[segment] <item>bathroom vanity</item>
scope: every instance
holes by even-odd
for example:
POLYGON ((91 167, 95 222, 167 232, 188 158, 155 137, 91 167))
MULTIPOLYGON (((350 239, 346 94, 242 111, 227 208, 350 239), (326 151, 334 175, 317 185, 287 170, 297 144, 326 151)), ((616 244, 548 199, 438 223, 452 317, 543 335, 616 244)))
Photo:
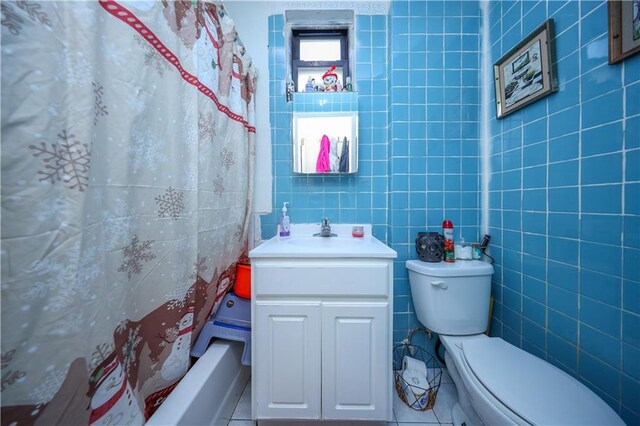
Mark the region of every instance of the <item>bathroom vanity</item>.
POLYGON ((393 263, 396 253, 371 235, 371 226, 365 226, 365 238, 351 238, 351 225, 332 225, 337 237, 312 237, 320 225, 292 225, 292 238, 281 240, 275 237, 250 252, 252 267, 252 409, 253 419, 362 420, 388 421, 392 416, 392 301, 393 263))

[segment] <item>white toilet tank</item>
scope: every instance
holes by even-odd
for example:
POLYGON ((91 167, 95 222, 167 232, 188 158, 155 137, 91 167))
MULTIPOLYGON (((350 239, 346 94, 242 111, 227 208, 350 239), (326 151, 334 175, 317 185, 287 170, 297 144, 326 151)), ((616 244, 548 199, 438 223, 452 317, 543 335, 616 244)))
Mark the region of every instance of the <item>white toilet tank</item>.
POLYGON ((408 260, 405 265, 409 271, 410 286, 414 307, 418 320, 427 328, 438 333, 448 335, 466 335, 482 333, 487 329, 491 289, 491 277, 494 271, 491 264, 477 260, 460 260, 453 263, 442 262, 432 263, 415 260, 408 260))

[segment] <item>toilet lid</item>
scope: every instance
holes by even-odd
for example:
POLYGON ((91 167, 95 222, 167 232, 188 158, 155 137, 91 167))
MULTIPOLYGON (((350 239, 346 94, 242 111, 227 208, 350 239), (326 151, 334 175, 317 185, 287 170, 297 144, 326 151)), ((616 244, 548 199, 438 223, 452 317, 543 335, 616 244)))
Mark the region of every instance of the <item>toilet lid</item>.
POLYGON ((596 424, 603 425, 624 424, 618 415, 601 399, 593 392, 574 378, 548 363, 498 338, 487 338, 462 342, 462 350, 465 361, 473 373, 489 392, 520 417, 532 424, 596 424))

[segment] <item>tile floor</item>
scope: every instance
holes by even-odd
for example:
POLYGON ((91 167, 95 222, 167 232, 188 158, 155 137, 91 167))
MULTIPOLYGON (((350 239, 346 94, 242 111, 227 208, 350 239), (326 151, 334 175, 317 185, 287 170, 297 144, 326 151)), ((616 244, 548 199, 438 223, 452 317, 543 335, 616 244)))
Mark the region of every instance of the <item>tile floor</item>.
MULTIPOLYGON (((453 383, 447 372, 443 370, 443 374, 434 409, 421 412, 409 408, 405 403, 401 401, 394 389, 393 409, 394 421, 386 425, 401 426, 434 425, 452 425, 451 412, 451 408, 458 398, 457 392, 453 383)), ((255 424, 251 419, 251 381, 249 381, 246 386, 233 414, 227 426, 255 426, 255 424)))

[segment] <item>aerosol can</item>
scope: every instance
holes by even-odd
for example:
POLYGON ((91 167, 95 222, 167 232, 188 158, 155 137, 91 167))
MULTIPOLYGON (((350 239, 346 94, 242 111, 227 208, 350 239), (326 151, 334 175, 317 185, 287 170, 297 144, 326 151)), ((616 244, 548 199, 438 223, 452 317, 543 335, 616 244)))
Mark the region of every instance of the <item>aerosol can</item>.
POLYGON ((446 262, 455 262, 454 237, 453 232, 453 223, 449 220, 444 220, 442 225, 443 229, 444 243, 444 256, 443 260, 446 262))

